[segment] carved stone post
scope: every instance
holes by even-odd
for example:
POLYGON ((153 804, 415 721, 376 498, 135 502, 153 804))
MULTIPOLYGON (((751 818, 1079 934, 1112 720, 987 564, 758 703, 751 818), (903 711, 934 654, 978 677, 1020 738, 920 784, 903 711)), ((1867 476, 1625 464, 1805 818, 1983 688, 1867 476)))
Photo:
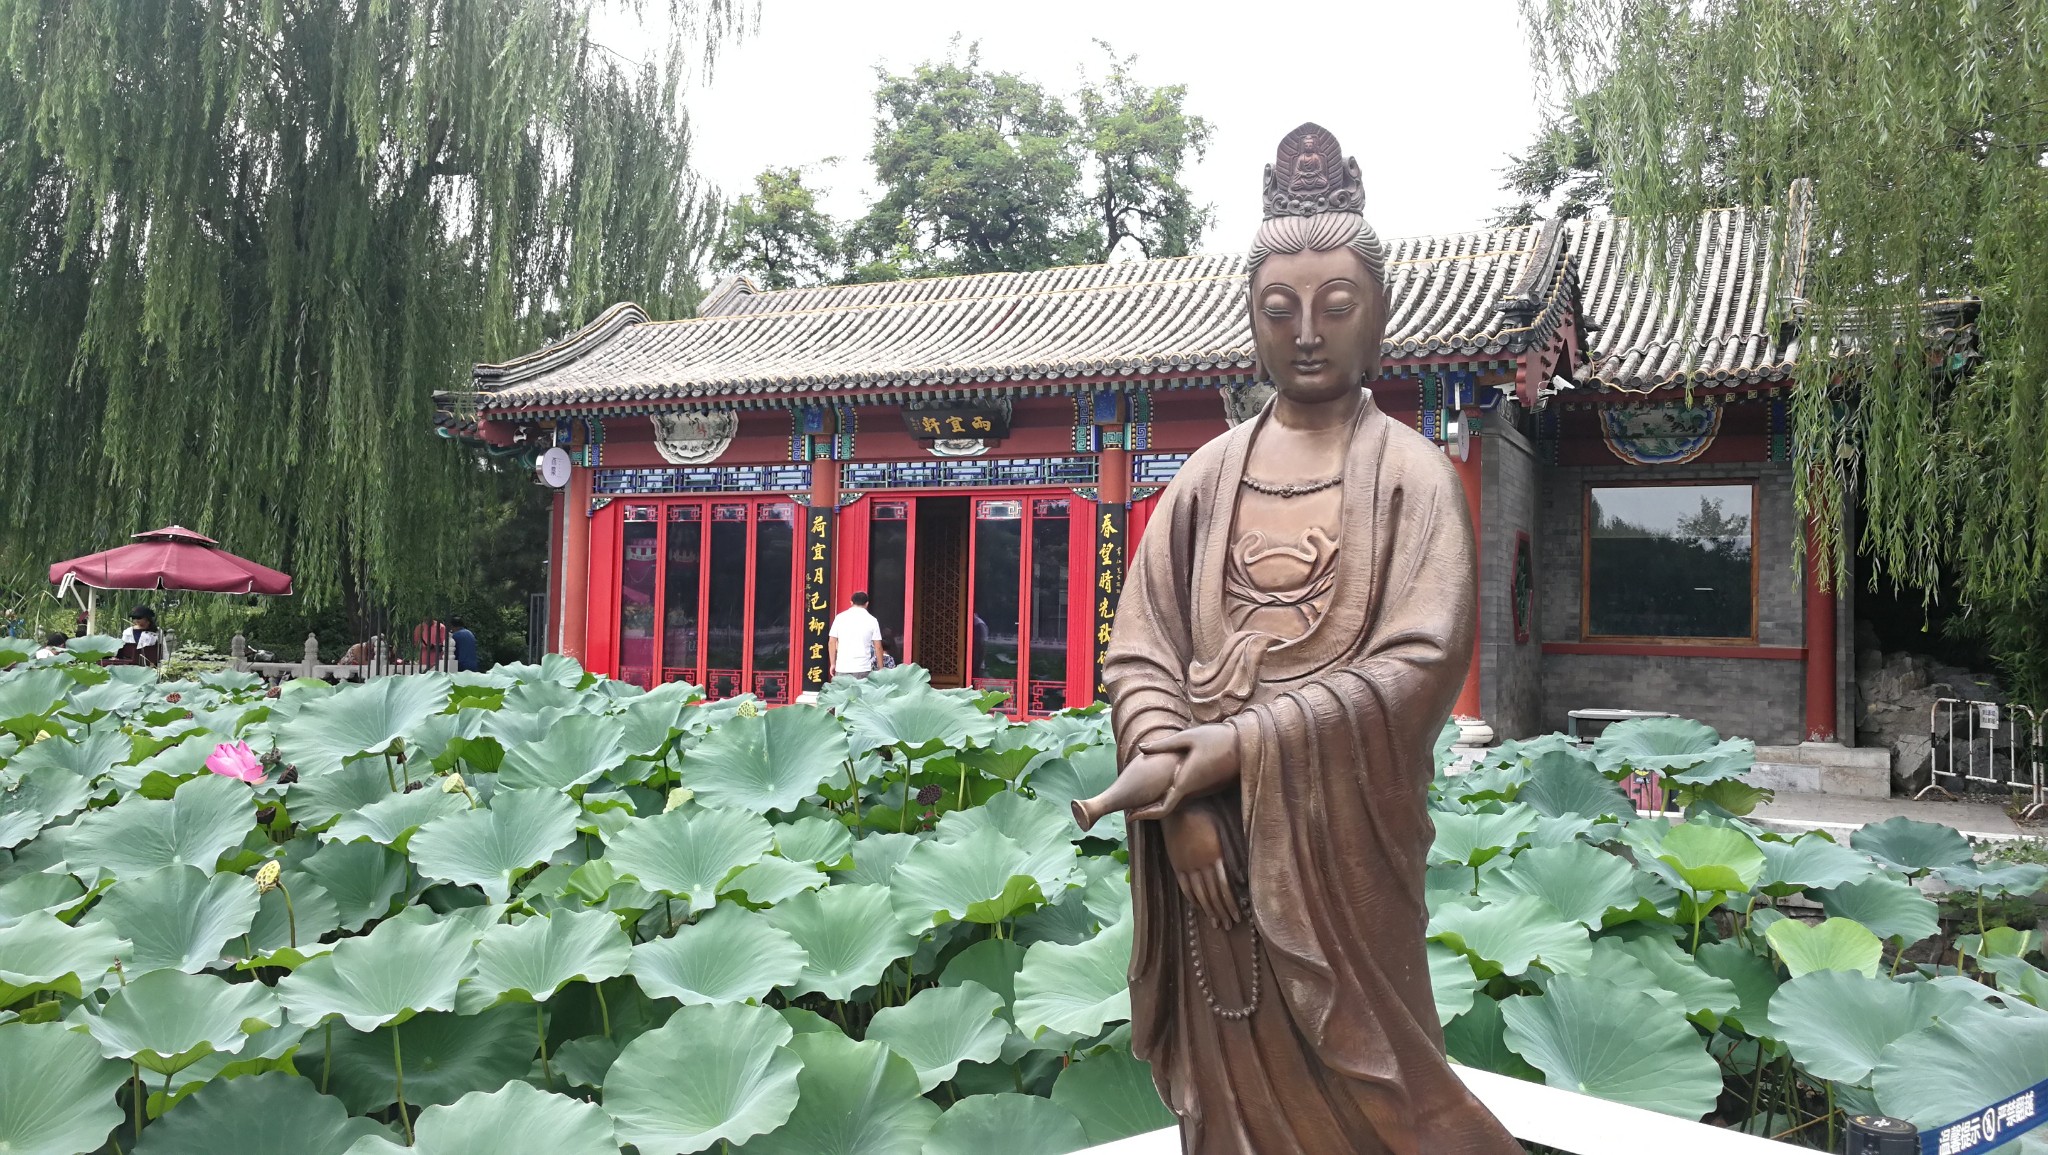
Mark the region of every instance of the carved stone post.
POLYGON ((248 668, 247 651, 247 642, 245 636, 238 632, 231 640, 230 648, 231 668, 238 672, 246 672, 248 668))
POLYGON ((314 678, 318 677, 319 658, 319 643, 316 635, 309 633, 304 643, 302 666, 302 676, 309 678, 314 678))

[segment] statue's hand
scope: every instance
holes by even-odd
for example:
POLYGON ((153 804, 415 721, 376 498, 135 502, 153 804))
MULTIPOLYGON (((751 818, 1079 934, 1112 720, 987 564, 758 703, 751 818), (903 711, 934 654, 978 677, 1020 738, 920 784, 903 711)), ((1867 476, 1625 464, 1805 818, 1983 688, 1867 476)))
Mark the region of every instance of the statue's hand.
POLYGON ((1240 920, 1240 913, 1226 863, 1222 832, 1218 827, 1218 818, 1209 807, 1195 807, 1171 813, 1161 820, 1168 856, 1183 895, 1220 928, 1233 926, 1240 920))
POLYGON ((1185 731, 1146 743, 1142 748, 1144 755, 1168 755, 1177 759, 1178 767, 1169 790, 1153 804, 1132 811, 1130 817, 1138 819, 1159 819, 1175 812, 1184 800, 1211 793, 1235 782, 1240 774, 1236 734, 1230 726, 1218 722, 1192 727, 1185 731))

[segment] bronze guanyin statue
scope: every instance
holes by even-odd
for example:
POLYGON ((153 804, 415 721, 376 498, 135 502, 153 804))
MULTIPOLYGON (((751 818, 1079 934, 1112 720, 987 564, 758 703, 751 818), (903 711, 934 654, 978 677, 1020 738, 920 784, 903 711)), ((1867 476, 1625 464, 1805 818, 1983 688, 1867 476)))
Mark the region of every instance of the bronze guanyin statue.
POLYGON ((1131 979, 1134 1044, 1180 1122, 1184 1150, 1199 1155, 1504 1155, 1523 1150, 1447 1066, 1425 957, 1424 871, 1433 830, 1425 807, 1434 743, 1470 664, 1475 586, 1473 534, 1458 477, 1439 448, 1378 410, 1364 384, 1377 376, 1389 304, 1383 245, 1364 219, 1360 170, 1327 131, 1310 123, 1287 135, 1265 177, 1265 216, 1250 254, 1250 319, 1260 363, 1277 392, 1263 412, 1195 452, 1170 485, 1133 557, 1105 666, 1118 746, 1119 780, 1103 795, 1074 805, 1082 824, 1128 809, 1135 926, 1131 979))

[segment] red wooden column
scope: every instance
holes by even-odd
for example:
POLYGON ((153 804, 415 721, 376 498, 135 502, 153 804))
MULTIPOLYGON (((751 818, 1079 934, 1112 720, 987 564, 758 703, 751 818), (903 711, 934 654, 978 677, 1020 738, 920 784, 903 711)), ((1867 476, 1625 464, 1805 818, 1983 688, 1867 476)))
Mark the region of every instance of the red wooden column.
POLYGON ((592 469, 580 465, 572 468, 565 501, 565 521, 561 562, 562 622, 561 653, 581 662, 586 659, 588 648, 586 635, 589 592, 590 501, 592 490, 592 469))
POLYGON ((1805 572, 1806 711, 1805 740, 1812 742, 1836 742, 1836 595, 1832 585, 1824 588, 1821 579, 1821 543, 1815 527, 1810 521, 1806 529, 1805 572))
POLYGON ((564 637, 563 620, 565 600, 563 589, 564 557, 567 511, 566 491, 558 488, 551 496, 550 532, 546 592, 546 632, 541 649, 542 653, 559 652, 564 637))
MULTIPOLYGON (((1468 506, 1475 544, 1475 568, 1485 539, 1481 513, 1482 490, 1481 469, 1482 439, 1475 437, 1469 439, 1469 453, 1465 461, 1453 460, 1468 506)), ((1481 718, 1481 619, 1475 578, 1475 600, 1467 611, 1473 615, 1474 625, 1471 660, 1465 680, 1453 709, 1454 716, 1481 718)), ((1460 421, 1469 421, 1471 417, 1459 416, 1460 421)))

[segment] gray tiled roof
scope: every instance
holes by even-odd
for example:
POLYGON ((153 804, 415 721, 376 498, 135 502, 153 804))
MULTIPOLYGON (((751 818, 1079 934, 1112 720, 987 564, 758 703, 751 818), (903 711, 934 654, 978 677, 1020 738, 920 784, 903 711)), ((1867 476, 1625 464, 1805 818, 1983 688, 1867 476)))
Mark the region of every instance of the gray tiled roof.
MULTIPOLYGON (((1241 255, 1211 255, 1017 273, 761 292, 737 281, 719 287, 696 319, 654 323, 632 305, 618 305, 563 341, 513 362, 477 367, 475 381, 485 411, 717 400, 726 403, 817 393, 880 393, 1063 387, 1079 380, 1245 376, 1253 367, 1241 255)), ((1388 269, 1393 301, 1385 354, 1410 364, 1456 366, 1505 361, 1550 338, 1578 306, 1588 320, 1590 363, 1577 373, 1580 384, 1630 390, 1784 379, 1791 368, 1771 322, 1776 267, 1763 231, 1743 210, 1721 210, 1702 218, 1697 276, 1684 292, 1664 291, 1670 279, 1645 277, 1630 263, 1628 221, 1606 220, 1505 228, 1392 242, 1388 269)))

